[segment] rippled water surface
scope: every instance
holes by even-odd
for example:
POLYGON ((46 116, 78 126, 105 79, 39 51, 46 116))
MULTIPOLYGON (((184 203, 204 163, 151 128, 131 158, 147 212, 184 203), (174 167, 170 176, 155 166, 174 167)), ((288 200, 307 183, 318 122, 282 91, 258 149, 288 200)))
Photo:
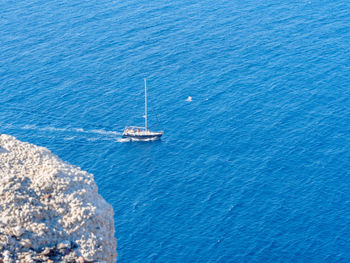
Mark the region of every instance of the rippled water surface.
POLYGON ((18 139, 47 147, 63 159, 94 174, 101 195, 114 206, 119 262, 350 262, 350 127, 350 1, 235 1, 142 1, 84 1, 2 0, 0 7, 0 132, 15 135, 18 139), (150 125, 165 131, 162 141, 149 143, 120 142, 121 133, 125 125, 141 125, 143 121, 143 77, 148 79, 150 125), (185 101, 188 96, 194 97, 192 102, 185 101))

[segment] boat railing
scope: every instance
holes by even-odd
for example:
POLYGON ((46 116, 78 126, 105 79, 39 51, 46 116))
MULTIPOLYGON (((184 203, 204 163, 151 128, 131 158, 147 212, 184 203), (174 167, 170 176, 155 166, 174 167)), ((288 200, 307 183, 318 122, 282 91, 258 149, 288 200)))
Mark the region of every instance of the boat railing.
POLYGON ((145 130, 145 127, 131 126, 126 126, 125 129, 136 129, 145 130))
POLYGON ((125 126, 124 133, 134 132, 132 133, 141 132, 145 132, 149 130, 145 129, 145 127, 131 126, 127 126, 126 128, 125 126))

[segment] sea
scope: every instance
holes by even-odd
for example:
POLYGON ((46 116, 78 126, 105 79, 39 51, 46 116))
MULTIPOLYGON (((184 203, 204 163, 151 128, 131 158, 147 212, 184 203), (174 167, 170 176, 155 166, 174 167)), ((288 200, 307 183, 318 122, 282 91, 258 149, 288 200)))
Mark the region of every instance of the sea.
POLYGON ((72 0, 1 0, 0 5, 0 133, 10 134, 21 140, 48 148, 62 159, 93 174, 101 195, 113 205, 118 252, 119 263, 143 262, 350 262, 350 1, 298 0, 250 0, 186 1, 104 0, 94 1, 72 0), (164 130, 161 141, 147 142, 131 142, 121 139, 125 125, 144 125, 144 81, 146 77, 148 90, 148 126, 155 131, 164 130), (193 101, 185 101, 190 95, 193 101))

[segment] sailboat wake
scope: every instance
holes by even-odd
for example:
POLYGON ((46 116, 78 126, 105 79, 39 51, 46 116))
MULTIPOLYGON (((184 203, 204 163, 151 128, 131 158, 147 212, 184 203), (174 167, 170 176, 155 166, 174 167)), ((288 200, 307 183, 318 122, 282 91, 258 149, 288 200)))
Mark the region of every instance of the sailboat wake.
POLYGON ((120 138, 121 132, 107 130, 101 129, 94 129, 88 130, 81 128, 64 127, 64 128, 59 127, 47 126, 42 127, 34 125, 29 125, 19 126, 11 124, 3 125, 3 127, 12 130, 26 130, 35 131, 33 134, 34 137, 51 137, 49 138, 55 137, 60 138, 65 141, 79 140, 83 139, 89 141, 114 141, 120 138))
POLYGON ((132 140, 129 138, 119 138, 115 141, 122 143, 123 142, 129 142, 132 140))
POLYGON ((93 134, 106 135, 110 136, 121 135, 121 133, 119 132, 113 131, 109 131, 101 129, 86 130, 82 128, 60 128, 48 126, 46 127, 38 127, 34 125, 25 125, 25 126, 20 128, 20 129, 27 130, 45 131, 56 132, 67 132, 80 133, 93 134))

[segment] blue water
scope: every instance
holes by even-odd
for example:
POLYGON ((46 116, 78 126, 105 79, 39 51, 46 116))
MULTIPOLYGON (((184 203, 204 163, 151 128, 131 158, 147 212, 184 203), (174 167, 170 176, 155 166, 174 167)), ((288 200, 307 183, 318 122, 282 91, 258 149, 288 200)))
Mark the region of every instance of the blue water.
POLYGON ((118 1, 2 0, 0 6, 0 132, 48 148, 63 159, 94 174, 101 195, 114 206, 119 263, 138 262, 350 262, 350 40, 350 2, 337 0, 263 1, 163 1, 118 1), (155 125, 158 117, 161 124, 153 129, 166 131, 161 142, 119 142, 124 125, 141 125, 143 121, 143 78, 147 78, 148 83, 150 126, 155 125), (192 102, 185 101, 188 96, 194 97, 192 102))

